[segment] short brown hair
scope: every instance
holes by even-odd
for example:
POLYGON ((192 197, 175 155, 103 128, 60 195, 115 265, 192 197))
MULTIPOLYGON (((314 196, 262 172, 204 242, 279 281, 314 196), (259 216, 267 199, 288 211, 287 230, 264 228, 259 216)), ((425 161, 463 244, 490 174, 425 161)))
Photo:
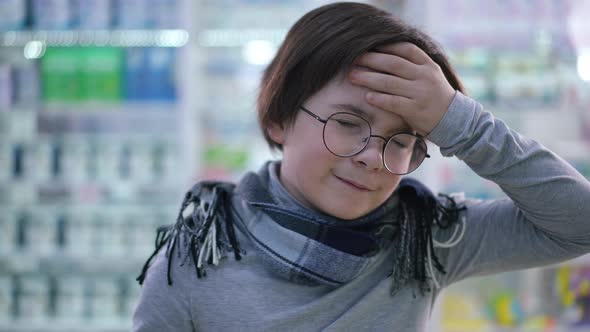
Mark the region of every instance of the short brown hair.
POLYGON ((440 66, 446 78, 455 90, 464 92, 462 84, 444 54, 441 47, 423 32, 409 25, 390 13, 367 4, 344 2, 322 6, 307 13, 292 26, 273 60, 265 70, 261 82, 260 90, 257 102, 258 120, 265 138, 271 149, 282 150, 282 146, 271 139, 267 131, 272 123, 285 127, 293 124, 299 107, 308 99, 339 74, 348 71, 359 56, 380 46, 398 42, 409 42, 418 46, 440 66))

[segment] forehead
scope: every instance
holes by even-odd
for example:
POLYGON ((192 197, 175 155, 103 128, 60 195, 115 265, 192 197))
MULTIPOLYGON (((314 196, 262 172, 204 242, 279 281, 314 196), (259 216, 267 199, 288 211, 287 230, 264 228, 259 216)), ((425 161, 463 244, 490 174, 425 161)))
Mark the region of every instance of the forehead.
POLYGON ((306 105, 313 109, 311 110, 320 116, 326 117, 338 111, 350 112, 360 115, 371 123, 371 126, 384 131, 407 130, 411 130, 411 128, 404 119, 393 113, 382 110, 366 102, 365 96, 369 89, 351 84, 342 74, 331 81, 307 101, 306 105))

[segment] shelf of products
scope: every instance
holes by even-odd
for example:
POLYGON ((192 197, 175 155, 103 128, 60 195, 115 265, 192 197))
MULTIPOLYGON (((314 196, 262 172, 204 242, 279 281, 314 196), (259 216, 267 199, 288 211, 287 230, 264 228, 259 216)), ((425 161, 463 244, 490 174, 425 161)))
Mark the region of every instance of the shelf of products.
POLYGON ((53 0, 13 1, 0 2, 0 331, 128 331, 140 288, 135 280, 145 260, 153 250, 156 226, 173 223, 184 190, 190 185, 191 171, 186 143, 194 133, 185 131, 194 105, 186 92, 190 77, 191 59, 184 55, 192 43, 185 14, 190 11, 192 2, 182 0, 139 0, 85 1, 53 0))

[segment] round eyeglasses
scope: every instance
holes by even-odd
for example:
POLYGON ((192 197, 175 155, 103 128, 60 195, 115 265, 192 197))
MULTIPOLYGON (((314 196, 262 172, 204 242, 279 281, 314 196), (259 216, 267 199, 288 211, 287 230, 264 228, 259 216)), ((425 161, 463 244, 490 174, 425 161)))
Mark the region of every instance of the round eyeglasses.
POLYGON ((324 144, 329 151, 333 154, 340 157, 352 157, 362 152, 369 143, 371 137, 379 138, 385 141, 382 152, 383 163, 386 169, 390 172, 397 175, 403 175, 411 173, 419 167, 425 158, 430 158, 427 152, 427 145, 423 138, 417 135, 409 133, 399 133, 392 136, 388 139, 384 137, 372 134, 372 129, 368 121, 357 115, 345 112, 340 112, 330 115, 327 119, 323 119, 302 106, 300 108, 315 119, 323 123, 323 138, 324 144))

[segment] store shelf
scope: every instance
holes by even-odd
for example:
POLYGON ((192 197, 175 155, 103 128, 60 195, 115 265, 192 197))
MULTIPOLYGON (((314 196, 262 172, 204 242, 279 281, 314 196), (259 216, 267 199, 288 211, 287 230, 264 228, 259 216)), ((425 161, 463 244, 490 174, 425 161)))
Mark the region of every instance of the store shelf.
MULTIPOLYGON (((188 44, 190 36, 188 32, 184 30, 65 30, 63 31, 9 31, 0 33, 0 46, 9 47, 21 47, 32 46, 31 42, 41 42, 44 47, 71 47, 75 46, 88 47, 171 47, 179 48, 188 44)), ((267 40, 276 44, 282 41, 287 33, 287 29, 254 28, 238 29, 225 29, 208 29, 198 33, 197 38, 199 45, 205 47, 235 47, 242 46, 251 40, 267 40)))
POLYGON ((121 256, 120 254, 106 255, 102 257, 94 255, 91 257, 78 255, 62 254, 46 255, 42 256, 34 254, 20 254, 4 255, 0 256, 0 272, 6 272, 22 274, 35 273, 40 272, 52 274, 62 274, 64 273, 71 274, 73 270, 80 274, 100 274, 104 275, 109 274, 139 274, 141 268, 146 261, 148 252, 144 255, 139 256, 131 255, 127 255, 121 256))
POLYGON ((287 31, 286 29, 209 29, 200 33, 198 37, 198 42, 201 47, 239 47, 244 45, 251 41, 258 40, 263 40, 268 41, 276 45, 280 44, 286 35, 287 31))
POLYGON ((39 132, 45 133, 92 132, 109 132, 134 133, 141 132, 148 133, 161 132, 176 133, 180 125, 178 107, 175 103, 169 102, 138 103, 127 102, 118 104, 90 103, 76 103, 48 104, 39 112, 38 119, 39 132))
POLYGON ((42 272, 45 274, 59 274, 75 272, 81 274, 99 274, 103 275, 112 274, 139 274, 141 268, 147 259, 149 252, 147 252, 143 255, 125 255, 123 259, 120 254, 101 257, 94 255, 90 258, 85 256, 60 253, 56 253, 52 255, 39 256, 38 254, 22 254, 4 255, 0 256, 0 271, 22 274, 42 272))
POLYGON ((131 324, 127 319, 124 321, 107 324, 101 321, 97 322, 89 321, 81 321, 77 323, 63 323, 53 320, 47 320, 35 322, 26 321, 14 322, 0 322, 0 331, 21 332, 77 332, 81 331, 92 332, 120 332, 129 331, 131 328, 131 324))
POLYGON ((91 46, 98 47, 102 46, 119 47, 181 47, 186 45, 189 40, 189 34, 186 30, 178 29, 172 29, 168 30, 75 30, 53 31, 47 30, 25 31, 9 31, 0 33, 0 46, 11 47, 25 47, 32 42, 40 42, 45 46, 56 46, 60 47, 77 46, 91 46))

